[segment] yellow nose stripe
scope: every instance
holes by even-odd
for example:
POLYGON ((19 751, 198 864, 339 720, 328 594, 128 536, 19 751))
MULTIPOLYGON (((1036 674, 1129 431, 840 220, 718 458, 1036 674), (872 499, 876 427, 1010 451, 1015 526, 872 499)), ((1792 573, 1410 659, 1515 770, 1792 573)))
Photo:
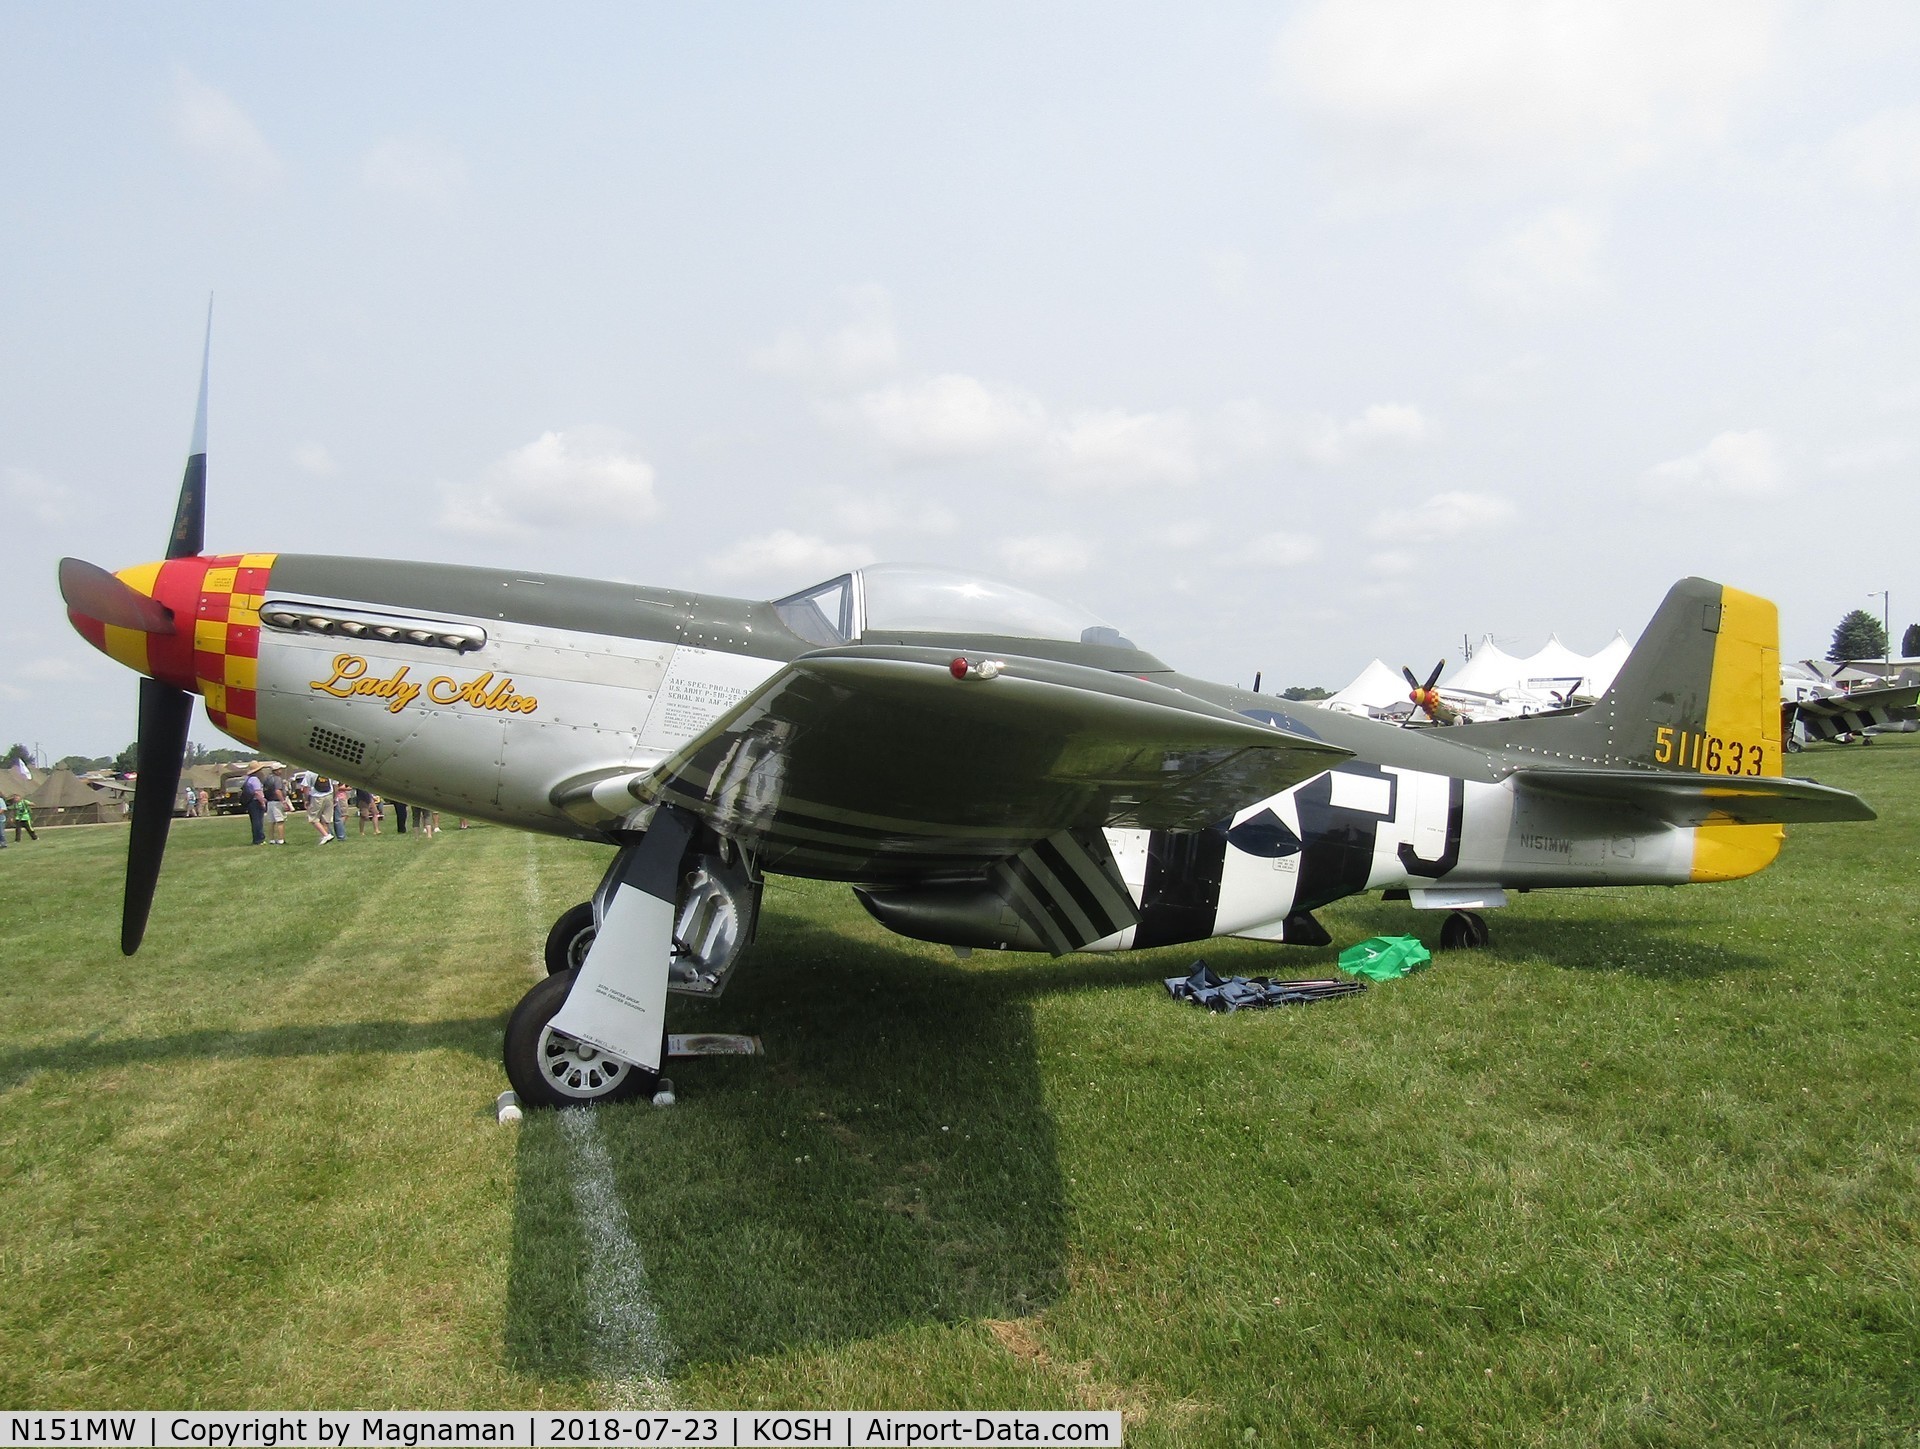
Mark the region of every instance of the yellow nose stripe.
POLYGON ((116 577, 150 598, 154 593, 163 562, 154 562, 137 565, 117 571, 116 577))
POLYGON ((142 674, 151 674, 151 663, 148 649, 149 637, 145 631, 104 624, 104 650, 111 658, 128 668, 142 674))

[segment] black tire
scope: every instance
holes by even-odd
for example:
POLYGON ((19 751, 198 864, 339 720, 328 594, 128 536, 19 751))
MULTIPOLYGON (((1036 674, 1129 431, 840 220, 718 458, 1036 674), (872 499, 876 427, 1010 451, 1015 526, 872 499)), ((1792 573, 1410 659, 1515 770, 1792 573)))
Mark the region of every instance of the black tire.
POLYGON ((660 1074, 598 1053, 551 1029, 550 1023, 565 1002, 577 975, 570 970, 546 977, 524 996, 509 1018, 506 1028, 503 1055, 507 1078, 524 1105, 551 1107, 577 1107, 653 1096, 660 1074))
POLYGON ((561 915, 550 929, 544 945, 544 958, 547 971, 551 975, 578 968, 584 961, 596 932, 592 903, 588 901, 576 905, 561 915))
POLYGON ((1445 919, 1440 935, 1440 947, 1444 950, 1484 949, 1490 941, 1490 932, 1483 918, 1472 912, 1454 912, 1445 919))

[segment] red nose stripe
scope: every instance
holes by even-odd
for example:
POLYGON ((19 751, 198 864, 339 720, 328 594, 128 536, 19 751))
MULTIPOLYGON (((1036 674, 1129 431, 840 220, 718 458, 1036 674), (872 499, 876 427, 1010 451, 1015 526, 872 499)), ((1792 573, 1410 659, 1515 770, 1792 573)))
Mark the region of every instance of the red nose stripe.
POLYGON ((209 559, 193 556, 164 561, 160 566, 151 591, 153 597, 172 611, 176 621, 176 632, 168 636, 147 635, 148 671, 154 678, 183 689, 195 690, 192 635, 185 622, 195 617, 199 604, 202 579, 208 568, 209 559))
POLYGON ((206 566, 198 585, 190 647, 195 689, 204 696, 209 717, 218 728, 249 745, 258 745, 257 666, 260 636, 259 611, 276 554, 223 555, 201 560, 206 566))

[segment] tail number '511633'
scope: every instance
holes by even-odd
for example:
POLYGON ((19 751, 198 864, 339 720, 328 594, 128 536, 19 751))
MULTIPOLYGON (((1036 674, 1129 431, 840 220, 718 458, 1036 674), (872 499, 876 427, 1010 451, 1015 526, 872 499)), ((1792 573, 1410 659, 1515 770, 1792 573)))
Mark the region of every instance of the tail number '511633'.
POLYGON ((1654 762, 1708 773, 1759 776, 1764 757, 1764 745, 1660 726, 1655 731, 1654 762))

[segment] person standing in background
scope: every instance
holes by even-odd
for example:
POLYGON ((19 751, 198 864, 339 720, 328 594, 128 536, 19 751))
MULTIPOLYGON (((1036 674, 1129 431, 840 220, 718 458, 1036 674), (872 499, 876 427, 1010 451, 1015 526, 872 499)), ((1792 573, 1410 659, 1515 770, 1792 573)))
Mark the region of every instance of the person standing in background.
POLYGON ((265 790, 257 768, 248 770, 242 782, 241 789, 242 805, 249 819, 252 835, 251 844, 257 846, 266 842, 265 824, 266 812, 265 790))
POLYGON ((409 806, 405 802, 395 799, 393 803, 398 833, 408 833, 409 806))
POLYGON ((348 803, 351 792, 350 788, 344 780, 335 779, 331 793, 333 838, 338 842, 344 842, 346 836, 345 823, 348 803))
POLYGON ((285 845, 285 822, 288 811, 288 792, 286 782, 275 772, 266 771, 263 778, 263 786, 265 790, 266 815, 271 844, 285 845))

